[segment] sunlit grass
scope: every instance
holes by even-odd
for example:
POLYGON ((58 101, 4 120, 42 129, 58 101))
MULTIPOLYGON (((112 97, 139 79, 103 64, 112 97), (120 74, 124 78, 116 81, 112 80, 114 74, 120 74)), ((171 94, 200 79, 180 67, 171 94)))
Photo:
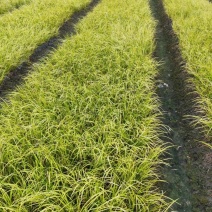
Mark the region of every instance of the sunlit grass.
POLYGON ((188 71, 194 75, 192 81, 196 87, 197 91, 200 95, 200 99, 197 100, 201 106, 201 110, 204 110, 206 113, 206 117, 196 117, 198 122, 203 123, 206 127, 206 132, 208 136, 212 136, 212 27, 211 23, 212 17, 212 4, 207 1, 203 0, 196 1, 194 0, 165 0, 165 5, 169 14, 173 20, 173 25, 175 31, 179 37, 180 41, 180 45, 184 58, 186 59, 188 71))
POLYGON ((81 9, 87 5, 91 0, 38 0, 33 2, 29 5, 21 8, 21 9, 13 11, 13 13, 0 16, 0 79, 0 83, 1 83, 6 74, 14 67, 16 67, 22 63, 22 62, 26 61, 36 47, 44 42, 54 35, 58 33, 59 28, 65 20, 69 18, 75 11, 81 9))
POLYGON ((23 5, 28 4, 34 0, 1 0, 0 3, 0 15, 5 14, 3 13, 9 12, 15 9, 16 8, 18 8, 23 5))
POLYGON ((33 73, 27 77, 26 82, 17 91, 10 95, 9 102, 3 104, 0 113, 0 210, 21 212, 28 211, 85 211, 112 211, 131 211, 154 212, 166 211, 168 206, 163 195, 156 189, 155 184, 159 180, 157 169, 162 162, 159 157, 165 148, 159 138, 161 126, 158 117, 160 115, 158 102, 154 95, 154 78, 157 72, 155 63, 152 58, 154 47, 153 41, 155 26, 147 1, 133 0, 102 0, 95 10, 82 21, 77 28, 77 35, 71 38, 67 38, 59 49, 41 64, 37 64, 33 73))

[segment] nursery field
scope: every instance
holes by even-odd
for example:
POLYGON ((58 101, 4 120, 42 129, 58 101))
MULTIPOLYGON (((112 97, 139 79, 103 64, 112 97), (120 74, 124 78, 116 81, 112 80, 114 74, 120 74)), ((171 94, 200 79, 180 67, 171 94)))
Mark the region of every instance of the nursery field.
POLYGON ((210 148, 212 133, 212 36, 212 28, 210 23, 212 19, 212 4, 205 0, 155 0, 21 0, 2 0, 0 4, 0 96, 1 100, 0 113, 0 211, 10 212, 79 211, 83 212, 92 211, 156 212, 169 211, 212 211, 211 193, 212 189, 211 173, 212 153, 210 148), (25 63, 26 74, 19 76, 21 83, 16 81, 16 75, 25 63), (15 86, 11 89, 4 83, 11 80, 15 86), (66 33, 61 36, 61 26, 65 26, 66 33), (41 52, 48 48, 48 55, 41 52), (39 59, 32 59, 36 53, 39 59))

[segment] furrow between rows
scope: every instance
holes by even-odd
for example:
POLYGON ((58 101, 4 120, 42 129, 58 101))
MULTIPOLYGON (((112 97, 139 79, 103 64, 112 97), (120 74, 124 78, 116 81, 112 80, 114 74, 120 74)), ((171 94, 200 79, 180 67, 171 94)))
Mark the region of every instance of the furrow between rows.
MULTIPOLYGON (((183 38, 188 38, 185 34, 179 40, 173 28, 173 23, 175 19, 172 20, 167 14, 162 0, 152 1, 149 3, 154 17, 158 23, 155 36, 156 42, 156 47, 154 57, 158 63, 159 73, 156 79, 157 93, 161 101, 161 105, 164 115, 162 119, 163 124, 167 126, 168 130, 163 139, 164 141, 172 144, 173 146, 166 157, 171 157, 170 166, 163 169, 164 177, 168 184, 162 184, 162 189, 164 190, 166 195, 173 199, 179 199, 177 204, 173 205, 173 210, 180 211, 208 211, 210 197, 207 186, 208 180, 203 175, 204 154, 205 156, 211 151, 199 142, 207 140, 202 124, 194 124, 197 117, 200 119, 206 115, 201 110, 201 105, 197 104, 197 101, 200 97, 201 93, 197 92, 194 81, 192 82, 193 77, 187 69, 188 65, 183 56, 179 44, 183 38)), ((181 1, 181 3, 172 3, 175 4, 174 10, 180 17, 184 15, 179 5, 184 6, 185 2, 181 1), (179 10, 175 9, 179 6, 179 10)))
POLYGON ((187 83, 192 83, 193 86, 198 94, 194 104, 196 108, 197 114, 192 113, 192 111, 187 111, 187 115, 193 118, 193 122, 196 126, 192 132, 195 138, 197 132, 203 129, 205 135, 200 139, 195 139, 199 142, 188 142, 188 146, 190 146, 189 162, 191 165, 191 173, 197 173, 195 177, 191 180, 194 187, 195 187, 192 192, 197 201, 194 211, 211 211, 212 209, 212 163, 212 84, 212 27, 211 23, 212 17, 212 5, 207 1, 202 0, 198 1, 192 0, 183 1, 181 0, 171 1, 164 0, 167 11, 173 21, 173 27, 179 37, 179 44, 182 51, 182 55, 186 59, 187 63, 186 69, 191 76, 187 83), (175 10, 177 5, 179 11, 175 10), (205 147, 201 142, 204 142, 205 147))

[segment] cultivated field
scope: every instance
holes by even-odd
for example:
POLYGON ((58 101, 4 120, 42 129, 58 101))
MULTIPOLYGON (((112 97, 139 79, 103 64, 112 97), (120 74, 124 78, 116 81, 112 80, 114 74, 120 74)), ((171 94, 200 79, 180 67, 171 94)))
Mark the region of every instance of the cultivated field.
POLYGON ((210 211, 212 207, 210 196, 211 176, 203 177, 206 172, 211 175, 210 167, 212 164, 211 149, 202 145, 202 141, 210 145, 212 125, 212 48, 212 27, 210 23, 212 19, 212 4, 205 0, 164 0, 164 11, 162 0, 151 1, 137 0, 16 0, 10 1, 3 0, 0 4, 0 72, 0 149, 0 211, 10 212, 91 211, 155 212, 170 211, 210 211), (15 78, 23 64, 27 64, 25 75, 20 75, 21 85, 15 78), (65 36, 60 36, 61 26, 65 26, 65 36), (10 81, 16 86, 12 89, 4 83, 10 81), (194 149, 200 159, 195 162, 193 156, 194 149), (186 77, 178 77, 180 71, 187 73, 186 77), (187 103, 187 95, 190 102, 195 103, 195 108, 187 103), (39 61, 31 59, 38 54, 39 61), (192 170, 198 167, 199 175, 192 170), (48 55, 41 54, 48 48, 48 55), (192 135, 194 131, 201 132, 195 134, 196 138, 192 135), (188 82, 190 90, 184 86, 188 82), (181 206, 174 203, 177 199, 181 206), (174 54, 176 48, 179 55, 174 54), (198 94, 190 95, 191 91, 198 94), (182 60, 174 59, 179 56, 182 60), (201 177, 202 182, 196 181, 201 177), (85 7, 89 12, 85 13, 85 7), (188 164, 194 163, 194 167, 188 164))

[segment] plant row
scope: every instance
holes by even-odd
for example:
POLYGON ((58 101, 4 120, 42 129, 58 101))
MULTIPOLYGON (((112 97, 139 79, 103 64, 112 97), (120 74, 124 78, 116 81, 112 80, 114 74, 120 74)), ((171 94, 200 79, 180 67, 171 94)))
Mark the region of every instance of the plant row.
POLYGON ((10 14, 6 14, 0 17, 0 59, 0 84, 5 76, 12 68, 16 67, 28 59, 37 46, 48 40, 51 37, 57 34, 58 30, 62 23, 72 15, 75 11, 80 9, 88 4, 91 0, 37 0, 26 6, 14 11, 10 14))
POLYGON ((199 102, 202 108, 206 113, 206 117, 199 117, 198 121, 206 126, 208 131, 207 132, 209 136, 212 136, 212 35, 212 27, 211 23, 212 17, 212 5, 208 1, 202 0, 197 1, 193 0, 165 0, 165 4, 168 14, 172 17, 174 29, 179 37, 181 50, 184 58, 186 59, 187 65, 187 70, 194 76, 192 80, 200 96, 199 102))
POLYGON ((161 162, 159 158, 164 149, 159 138, 160 130, 158 103, 154 96, 154 78, 157 72, 155 63, 152 58, 155 23, 151 16, 150 10, 147 1, 131 0, 103 0, 77 27, 77 34, 71 38, 66 38, 61 47, 42 63, 36 65, 33 72, 26 78, 25 83, 9 96, 9 101, 1 106, 0 115, 0 209, 6 211, 87 211, 149 211, 153 212, 165 211, 166 205, 163 195, 156 190, 155 185, 159 178, 157 170, 161 162))
POLYGON ((9 12, 17 8, 18 8, 23 5, 28 4, 33 1, 31 0, 1 0, 0 5, 0 15, 5 14, 3 13, 9 12))

